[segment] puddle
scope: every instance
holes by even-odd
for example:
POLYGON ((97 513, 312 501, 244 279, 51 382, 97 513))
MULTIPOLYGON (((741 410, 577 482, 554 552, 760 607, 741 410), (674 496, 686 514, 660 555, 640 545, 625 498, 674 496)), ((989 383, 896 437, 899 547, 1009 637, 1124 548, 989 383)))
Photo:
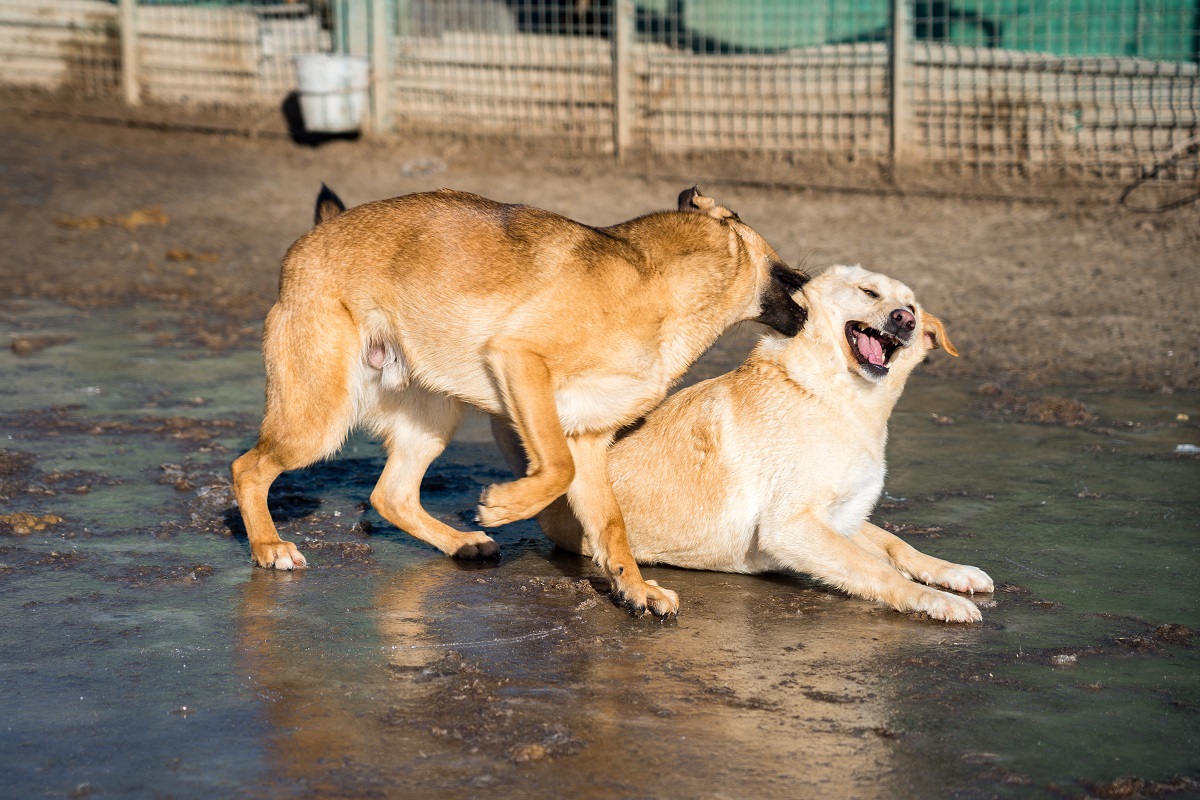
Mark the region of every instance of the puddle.
MULTIPOLYGON (((228 463, 253 442, 261 404, 261 363, 253 351, 208 352, 173 334, 171 315, 152 306, 85 312, 42 302, 0 305, 4 328, 41 344, 0 352, 0 601, 6 657, 0 664, 0 767, 12 796, 246 797, 472 796, 485 793, 585 797, 979 797, 1198 796, 1200 786, 1200 626, 1200 457, 1174 453, 1178 444, 1200 444, 1200 397, 1064 388, 1046 393, 1081 402, 1095 418, 1077 426, 1017 422, 1022 407, 962 384, 915 375, 892 423, 887 494, 875 518, 929 553, 986 568, 999 585, 978 626, 949 626, 890 612, 794 578, 647 570, 682 595, 683 614, 667 623, 633 619, 610 604, 590 563, 553 551, 530 522, 499 530, 500 565, 458 565, 383 522, 364 505, 383 462, 375 442, 354 437, 338 459, 280 478, 270 498, 282 534, 300 543, 314 567, 296 575, 253 570, 228 490, 228 463), (51 522, 20 534, 3 516, 20 513, 51 522)), ((424 501, 433 515, 464 528, 482 487, 507 473, 482 417, 472 417, 426 478, 424 501)), ((695 373, 715 374, 737 362, 752 333, 743 331, 705 358, 695 373)))

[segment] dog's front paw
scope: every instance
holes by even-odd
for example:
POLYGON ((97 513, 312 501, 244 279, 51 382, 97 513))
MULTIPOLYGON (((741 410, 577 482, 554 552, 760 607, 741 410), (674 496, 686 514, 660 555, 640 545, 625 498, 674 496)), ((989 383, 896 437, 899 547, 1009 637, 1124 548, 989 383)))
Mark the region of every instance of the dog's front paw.
POLYGON ((982 615, 978 607, 968 599, 955 595, 932 589, 925 589, 913 605, 911 610, 923 612, 933 619, 940 620, 945 622, 966 623, 978 622, 982 621, 982 615))
POLYGON ((293 543, 280 540, 279 541, 252 547, 252 558, 257 565, 264 568, 273 568, 281 570, 289 570, 305 568, 307 564, 306 560, 293 543))
POLYGON ((924 583, 949 589, 954 591, 968 593, 990 593, 994 591, 994 585, 992 580, 983 570, 967 565, 948 564, 947 566, 930 573, 920 575, 919 579, 924 583))
POLYGON ((532 517, 541 509, 525 497, 519 482, 501 484, 494 484, 487 487, 481 495, 476 517, 479 523, 485 527, 496 527, 532 517))
POLYGON ((678 615, 680 604, 678 593, 660 586, 653 580, 641 581, 643 580, 613 579, 612 597, 615 603, 630 610, 635 616, 642 616, 648 611, 656 617, 663 618, 678 615))
POLYGON ((484 528, 496 528, 525 518, 521 514, 521 504, 514 503, 510 489, 512 483, 491 483, 479 497, 479 508, 475 512, 475 517, 484 528))

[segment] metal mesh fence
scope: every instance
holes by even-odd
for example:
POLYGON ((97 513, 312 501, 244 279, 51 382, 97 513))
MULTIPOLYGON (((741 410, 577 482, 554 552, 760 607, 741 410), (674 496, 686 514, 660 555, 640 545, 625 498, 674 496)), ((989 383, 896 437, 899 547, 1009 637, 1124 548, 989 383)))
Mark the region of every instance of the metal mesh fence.
MULTIPOLYGON (((1197 80, 1197 16, 1200 6, 1192 0, 1075 0, 1068 4, 1039 0, 976 0, 967 11, 956 3, 914 2, 911 60, 912 135, 926 159, 1019 171, 1051 166, 1075 168, 1096 174, 1127 174, 1132 167, 1158 162, 1200 133, 1200 84, 1197 80)), ((1193 157, 1190 177, 1196 177, 1193 157)))
POLYGON ((778 0, 747 4, 661 0, 637 6, 637 143, 656 150, 701 149, 787 151, 829 151, 884 156, 888 154, 888 54, 884 42, 890 9, 886 0, 833 3, 794 3, 778 0))
POLYGON ((0 83, 92 97, 134 95, 129 99, 231 105, 277 103, 297 85, 291 57, 300 53, 328 51, 331 45, 328 17, 315 2, 253 4, 95 0, 0 0, 0 83))
POLYGON ((330 36, 311 3, 298 2, 281 5, 138 5, 136 15, 140 90, 157 101, 240 104, 276 101, 297 86, 292 56, 303 53, 328 51, 331 44, 330 36))
POLYGON ((115 94, 121 82, 121 48, 117 6, 96 0, 61 0, 57 2, 31 2, 27 0, 0 0, 0 82, 14 86, 53 90, 64 90, 87 95, 115 94))
POLYGON ((394 67, 394 119, 400 124, 459 131, 467 130, 557 137, 579 147, 603 151, 610 148, 613 123, 613 56, 611 44, 612 15, 593 5, 516 0, 408 0, 399 4, 397 20, 398 45, 394 67))
MULTIPOLYGON (((229 2, 174 0, 0 0, 0 84, 126 100, 274 107, 297 86, 293 56, 318 51, 369 56, 373 72, 370 123, 378 130, 394 129, 490 133, 549 139, 582 151, 815 153, 912 163, 941 163, 1011 173, 1070 170, 1102 176, 1134 175, 1189 149, 1200 132, 1200 0, 688 0, 265 0, 229 2)), ((1175 158, 1158 179, 1196 180, 1198 173, 1193 145, 1190 158, 1175 158)))

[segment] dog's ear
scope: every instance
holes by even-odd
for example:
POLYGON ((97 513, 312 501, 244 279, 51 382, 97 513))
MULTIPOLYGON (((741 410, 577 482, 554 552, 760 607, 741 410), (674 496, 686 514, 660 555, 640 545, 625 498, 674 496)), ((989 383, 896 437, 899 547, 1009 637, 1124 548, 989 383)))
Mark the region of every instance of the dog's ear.
POLYGON ((798 334, 808 319, 809 309, 796 299, 796 293, 803 288, 809 279, 805 273, 793 270, 782 262, 774 262, 770 267, 771 280, 760 296, 761 313, 755 320, 771 328, 786 337, 792 337, 798 334))
POLYGON ((678 211, 686 212, 702 213, 717 219, 739 219, 737 214, 730 210, 717 204, 715 200, 702 194, 696 185, 680 193, 678 200, 678 211))
POLYGON ((947 336, 943 322, 938 317, 922 310, 921 315, 922 330, 930 349, 942 348, 951 356, 957 357, 959 353, 947 336))
POLYGON ((794 292, 802 289, 811 280, 811 276, 805 271, 793 268, 782 262, 771 263, 771 273, 773 277, 786 287, 789 292, 794 292))
POLYGON ((346 210, 345 203, 328 187, 323 182, 317 198, 314 216, 314 224, 317 225, 340 214, 346 210))

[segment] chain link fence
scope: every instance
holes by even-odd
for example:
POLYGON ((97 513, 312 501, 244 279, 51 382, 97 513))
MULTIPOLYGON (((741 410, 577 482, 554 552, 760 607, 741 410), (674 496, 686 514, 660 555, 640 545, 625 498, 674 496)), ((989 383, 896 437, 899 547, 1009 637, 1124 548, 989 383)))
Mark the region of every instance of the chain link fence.
POLYGON ((331 51, 368 56, 372 69, 369 125, 376 130, 452 131, 541 139, 586 152, 824 154, 883 162, 945 164, 1010 174, 1068 170, 1103 177, 1135 177, 1155 168, 1156 180, 1197 181, 1196 137, 1200 132, 1200 0, 815 0, 310 0, 291 2, 197 2, 141 0, 0 0, 0 84, 126 102, 275 107, 296 88, 295 55, 331 51))

